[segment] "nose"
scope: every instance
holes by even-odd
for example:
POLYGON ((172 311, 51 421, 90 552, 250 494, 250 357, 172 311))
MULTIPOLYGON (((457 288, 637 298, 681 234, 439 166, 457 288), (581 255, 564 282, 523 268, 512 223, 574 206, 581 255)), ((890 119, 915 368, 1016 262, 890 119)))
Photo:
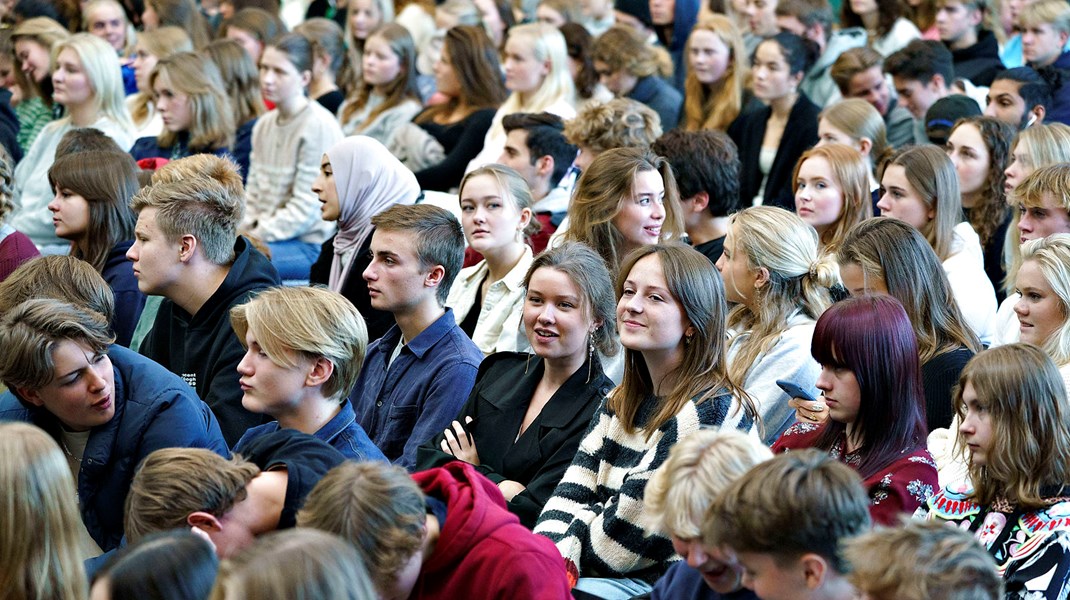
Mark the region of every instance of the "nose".
POLYGON ((135 240, 125 255, 126 259, 136 263, 138 259, 139 246, 140 242, 135 240))
POLYGON ((715 263, 715 267, 719 272, 723 273, 726 263, 726 259, 723 253, 722 254, 715 263))
POLYGON ((877 204, 877 208, 880 210, 882 215, 891 208, 890 203, 887 199, 887 194, 882 194, 877 204))
POLYGON ((796 200, 803 202, 809 202, 811 198, 811 195, 809 191, 809 188, 805 186, 801 186, 796 193, 796 200))
POLYGON ((1020 217, 1018 225, 1018 228, 1021 233, 1026 233, 1032 231, 1032 226, 1031 219, 1028 218, 1027 213, 1023 213, 1020 217))
POLYGON ((551 324, 555 322, 555 311, 553 306, 550 302, 543 305, 543 310, 539 313, 538 318, 539 322, 545 324, 551 324))
POLYGON ((651 210, 651 218, 659 221, 664 219, 666 213, 664 204, 661 202, 655 201, 651 210))
POLYGON ((975 432, 975 428, 972 415, 968 413, 960 425, 959 429, 959 433, 963 435, 970 435, 975 432))
POLYGON ((87 383, 89 390, 94 393, 102 391, 106 386, 106 380, 102 373, 103 369, 103 365, 93 365, 93 367, 88 370, 87 383))
POLYGON ((373 265, 369 265, 362 274, 363 279, 366 281, 373 281, 377 280, 377 274, 375 270, 373 265))
POLYGON ((244 375, 251 375, 253 371, 250 362, 250 357, 252 353, 252 350, 247 350, 247 351, 238 365, 236 370, 239 374, 244 375))
POLYGON ((1023 317, 1028 315, 1028 306, 1023 296, 1014 305, 1014 310, 1017 315, 1023 317))
POLYGON ((831 389, 831 386, 825 369, 822 369, 815 383, 815 387, 824 392, 825 392, 831 389))
POLYGON ((706 553, 702 548, 701 544, 697 542, 692 542, 689 547, 686 559, 689 566, 696 569, 702 566, 704 563, 708 561, 708 557, 706 553))
POLYGON ((996 117, 995 107, 994 103, 991 102, 986 105, 984 112, 983 111, 984 116, 992 117, 996 117))

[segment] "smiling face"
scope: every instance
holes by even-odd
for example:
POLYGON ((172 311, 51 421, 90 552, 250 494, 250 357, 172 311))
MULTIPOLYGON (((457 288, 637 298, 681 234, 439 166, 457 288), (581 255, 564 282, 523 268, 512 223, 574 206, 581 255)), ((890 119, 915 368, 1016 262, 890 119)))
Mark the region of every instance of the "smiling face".
POLYGON ((159 70, 153 84, 153 93, 156 107, 161 116, 164 127, 171 132, 181 132, 189 130, 193 120, 193 109, 192 102, 189 96, 175 88, 166 70, 159 70))
POLYGON ((362 60, 364 81, 373 86, 381 88, 393 82, 400 76, 403 65, 400 57, 392 50, 388 41, 381 36, 373 35, 366 42, 362 60))
POLYGON ((461 221, 465 236, 470 246, 482 254, 518 247, 523 242, 521 233, 531 219, 531 210, 526 208, 522 210, 518 209, 516 202, 504 192, 496 177, 488 173, 468 178, 465 182, 460 194, 461 221))
POLYGON ((644 245, 657 243, 661 238, 661 231, 666 215, 664 204, 665 198, 664 182, 660 172, 652 170, 636 172, 633 184, 632 197, 622 199, 618 213, 612 218, 612 223, 622 235, 624 242, 624 253, 644 245))
POLYGON ((321 216, 324 221, 337 221, 340 217, 340 204, 335 181, 333 175, 333 169, 328 156, 324 154, 321 160, 320 171, 311 188, 313 192, 317 194, 318 199, 321 203, 321 216))
POLYGON ((821 235, 838 221, 844 209, 844 200, 842 188, 835 178, 828 160, 819 156, 814 156, 805 160, 800 167, 796 184, 795 203, 797 214, 821 235))
POLYGON ((1022 295, 1014 307, 1020 326, 1020 341, 1033 344, 1042 348, 1046 345, 1047 341, 1063 327, 1067 318, 1061 301, 1043 274, 1036 261, 1027 259, 1019 270, 1015 283, 1016 288, 1022 295))
POLYGON ((627 275, 617 307, 616 316, 622 346, 645 354, 656 354, 665 357, 665 364, 678 364, 683 355, 683 343, 685 335, 693 335, 693 330, 679 301, 671 295, 659 257, 655 253, 642 258, 635 263, 627 275))
POLYGON ((40 389, 18 389, 19 394, 29 403, 43 408, 53 415, 68 429, 74 431, 84 431, 108 423, 115 415, 114 394, 114 373, 110 359, 105 353, 97 353, 84 341, 64 340, 57 343, 52 353, 54 368, 54 379, 40 389))
POLYGON ((970 460, 972 465, 984 466, 991 455, 995 445, 994 424, 992 420, 989 403, 979 398, 971 381, 967 380, 962 391, 962 401, 967 413, 959 426, 959 432, 971 454, 970 460))
POLYGON ((691 35, 688 45, 689 69, 703 85, 711 85, 720 81, 725 75, 731 60, 731 52, 720 36, 710 30, 695 30, 691 35))
POLYGON ((979 195, 985 191, 985 187, 991 163, 989 150, 977 125, 967 123, 957 126, 949 137, 946 146, 947 153, 954 165, 959 180, 961 193, 965 202, 975 203, 979 195))
POLYGON ((48 48, 34 40, 26 38, 21 38, 15 41, 16 60, 21 71, 29 78, 37 82, 41 82, 49 75, 51 66, 50 55, 48 48))
POLYGON ((57 55, 56 68, 52 75, 54 91, 53 98, 55 102, 63 105, 69 109, 85 105, 93 101, 94 94, 91 84, 78 55, 74 50, 66 48, 57 55))
POLYGON ((527 337, 535 354, 547 360, 559 360, 580 366, 586 359, 588 335, 599 325, 592 320, 589 308, 581 290, 567 273, 551 267, 540 267, 531 275, 523 308, 523 321, 527 337))
POLYGON ((88 24, 87 31, 92 34, 105 40, 114 49, 121 52, 126 47, 126 22, 121 8, 115 5, 107 4, 101 4, 96 7, 91 14, 87 15, 86 20, 88 24))
POLYGON ((903 166, 893 164, 886 168, 881 181, 881 198, 877 205, 881 215, 898 219, 911 225, 920 231, 924 231, 925 227, 935 216, 935 211, 927 205, 910 184, 903 166))
POLYGON ((90 211, 88 201, 82 196, 67 188, 61 187, 55 190, 54 199, 46 206, 52 213, 53 223, 57 237, 73 241, 77 244, 83 241, 88 232, 90 217, 90 211))
POLYGON ((726 595, 741 589, 742 585, 742 567, 739 563, 734 553, 726 548, 722 549, 703 545, 700 538, 684 539, 672 535, 673 548, 686 562, 688 566, 699 572, 707 586, 719 594, 726 595))

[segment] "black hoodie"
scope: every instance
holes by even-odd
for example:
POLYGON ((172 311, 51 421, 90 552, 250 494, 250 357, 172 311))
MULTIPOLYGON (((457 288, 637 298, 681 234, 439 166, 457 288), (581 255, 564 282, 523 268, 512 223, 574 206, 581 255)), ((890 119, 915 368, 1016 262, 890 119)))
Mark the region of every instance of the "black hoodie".
POLYGON ((229 313, 231 307, 244 302, 257 292, 281 283, 276 269, 269 259, 257 250, 242 236, 235 243, 235 258, 225 279, 195 315, 191 315, 168 299, 163 299, 152 328, 140 346, 139 352, 177 374, 193 387, 202 400, 210 407, 216 416, 228 445, 234 446, 247 429, 265 422, 265 417, 247 411, 242 405, 242 393, 236 368, 246 351, 231 327, 229 313))
POLYGON ((999 47, 995 37, 989 30, 981 29, 978 34, 978 41, 974 45, 960 50, 951 50, 953 60, 955 77, 968 80, 977 86, 990 86, 995 76, 1005 68, 999 57, 999 47))

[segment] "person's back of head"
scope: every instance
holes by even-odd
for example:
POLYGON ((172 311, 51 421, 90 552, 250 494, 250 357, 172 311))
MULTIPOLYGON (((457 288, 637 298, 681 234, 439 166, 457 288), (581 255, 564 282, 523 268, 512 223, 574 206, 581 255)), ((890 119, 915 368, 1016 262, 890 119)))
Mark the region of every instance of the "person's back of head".
POLYGON ((742 208, 740 197, 740 162, 735 144, 725 133, 711 130, 688 132, 675 128, 662 135, 650 146, 653 152, 667 160, 672 168, 682 202, 689 200, 702 192, 708 195, 708 211, 712 217, 726 217, 742 208))
POLYGON ((851 567, 850 580, 859 592, 872 600, 998 600, 1004 597, 1003 582, 992 557, 970 532, 940 523, 905 519, 901 526, 874 530, 845 541, 843 553, 851 567))
POLYGON ((23 302, 32 299, 50 298, 80 306, 103 316, 110 323, 114 313, 114 293, 98 271, 86 262, 67 255, 50 255, 35 258, 23 264, 0 284, 0 315, 4 315, 23 302))
POLYGON ((554 168, 549 181, 551 188, 556 187, 567 172, 576 156, 578 148, 565 137, 565 122, 559 117, 551 113, 516 113, 504 116, 502 123, 506 133, 519 129, 526 132, 526 142, 532 166, 542 156, 551 156, 554 161, 554 168))
POLYGON ((441 265, 444 273, 437 287, 436 296, 440 305, 444 305, 454 280, 462 267, 465 243, 463 230, 460 223, 449 211, 429 204, 417 204, 415 205, 395 205, 371 218, 371 222, 377 231, 406 232, 412 235, 415 245, 416 253, 423 269, 441 265))
POLYGON ((266 110, 259 87, 259 76, 257 64, 244 48, 236 40, 220 39, 207 44, 201 51, 217 65, 226 88, 226 94, 231 100, 236 125, 240 127, 251 120, 263 114, 266 110))
POLYGON ((926 85, 931 82, 935 76, 939 75, 942 79, 944 85, 950 87, 954 79, 954 67, 951 52, 941 42, 932 40, 914 40, 906 46, 887 57, 884 63, 885 71, 895 77, 910 81, 916 81, 926 85))
POLYGON ((207 598, 215 581, 219 562, 212 545, 200 536, 185 530, 173 530, 149 535, 137 542, 120 549, 93 577, 93 595, 101 594, 111 600, 140 600, 146 598, 161 600, 187 600, 207 598))
POLYGON ((738 553, 741 562, 752 575, 744 577, 744 583, 762 597, 764 577, 772 571, 811 571, 812 576, 806 578, 807 590, 815 597, 823 597, 817 589, 834 583, 848 571, 840 550, 842 542, 870 529, 870 499, 856 471, 818 450, 807 449, 789 452, 757 465, 713 501, 702 532, 704 541, 712 546, 728 546, 738 553), (756 563, 772 567, 756 571, 756 563))
POLYGON ((424 494, 405 470, 398 466, 369 461, 365 462, 346 462, 327 473, 309 494, 297 517, 298 527, 318 529, 338 535, 353 545, 361 555, 378 592, 385 597, 395 597, 388 592, 397 591, 398 575, 420 550, 425 534, 427 513, 424 494))
POLYGON ((76 128, 68 131, 61 137, 55 152, 55 160, 66 155, 90 151, 125 152, 113 139, 97 128, 76 128))
POLYGON ((615 148, 648 148, 662 133, 660 118, 654 110, 635 100, 624 98, 616 98, 605 103, 590 103, 582 107, 575 118, 565 124, 565 135, 569 142, 579 147, 597 154, 615 148))
POLYGON ((956 122, 961 119, 968 117, 981 116, 981 111, 976 101, 966 95, 958 94, 953 94, 937 100, 930 106, 925 115, 925 122, 926 134, 931 144, 940 147, 945 145, 956 122))

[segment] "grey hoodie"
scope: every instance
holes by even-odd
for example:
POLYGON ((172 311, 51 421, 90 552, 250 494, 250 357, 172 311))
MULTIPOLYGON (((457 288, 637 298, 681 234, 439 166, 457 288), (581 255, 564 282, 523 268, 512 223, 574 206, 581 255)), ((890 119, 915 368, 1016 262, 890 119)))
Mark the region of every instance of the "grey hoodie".
POLYGON ((831 77, 830 72, 831 66, 845 50, 865 46, 867 38, 865 30, 859 27, 853 27, 834 32, 829 39, 825 50, 807 74, 800 86, 801 90, 817 105, 823 108, 841 99, 841 93, 831 77))

